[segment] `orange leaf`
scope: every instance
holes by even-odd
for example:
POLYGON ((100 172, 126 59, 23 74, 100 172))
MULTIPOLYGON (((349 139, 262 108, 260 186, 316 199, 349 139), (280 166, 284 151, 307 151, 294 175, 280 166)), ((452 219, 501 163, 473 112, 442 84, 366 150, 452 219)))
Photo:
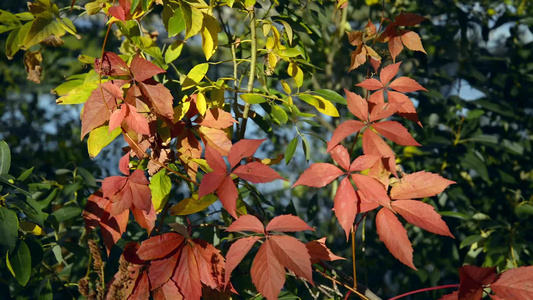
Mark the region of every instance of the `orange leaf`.
POLYGON ((369 176, 358 174, 351 174, 352 179, 357 187, 364 195, 367 199, 374 202, 387 208, 391 208, 390 199, 384 186, 377 180, 369 176))
POLYGON ((402 38, 396 34, 398 33, 393 33, 393 35, 389 37, 388 44, 389 51, 394 62, 395 62, 395 58, 400 54, 403 49, 403 45, 401 39, 402 38))
POLYGON ((221 154, 212 147, 208 145, 207 144, 205 151, 205 158, 208 164, 213 170, 213 172, 226 174, 227 172, 227 167, 225 162, 221 154))
POLYGON ((290 232, 295 232, 307 230, 316 231, 312 228, 310 226, 298 217, 293 215, 281 215, 274 218, 268 223, 266 227, 266 231, 290 232))
POLYGON ((378 80, 374 78, 369 78, 358 84, 355 85, 358 86, 368 90, 375 90, 382 89, 383 87, 382 83, 378 80))
POLYGON ((396 79, 391 83, 390 83, 389 87, 397 91, 404 93, 418 91, 420 90, 427 91, 426 89, 419 84, 414 80, 408 77, 400 77, 396 79))
POLYGON ((334 202, 334 209, 335 215, 344 231, 345 231, 346 238, 347 242, 355 219, 357 211, 357 198, 356 193, 348 177, 345 177, 341 182, 339 186, 335 195, 334 202))
POLYGON ((153 76, 161 73, 165 73, 166 71, 157 66, 151 62, 150 62, 143 58, 139 55, 135 55, 130 64, 130 69, 136 81, 140 81, 141 82, 153 77, 153 76))
POLYGON ((405 127, 398 122, 394 121, 385 121, 381 122, 372 124, 372 127, 382 135, 388 139, 398 144, 406 146, 421 146, 411 135, 405 127))
POLYGON ((366 125, 360 121, 352 120, 347 120, 339 125, 335 130, 329 143, 328 144, 327 152, 331 151, 331 149, 337 145, 344 139, 350 135, 360 131, 366 125))
POLYGON ((407 235, 407 232, 395 215, 389 209, 381 209, 376 216, 376 227, 380 239, 385 245, 391 254, 396 257, 399 261, 415 270, 417 270, 413 263, 413 250, 407 235))
POLYGON ((152 261, 148 269, 148 275, 150 283, 151 291, 162 286, 169 281, 172 282, 172 280, 169 280, 174 272, 179 258, 182 251, 176 251, 171 257, 164 259, 160 259, 152 261))
POLYGON ((200 184, 198 196, 198 200, 205 196, 213 192, 220 186, 221 182, 228 176, 224 173, 212 172, 204 175, 200 184))
POLYGON ((201 282, 213 289, 219 290, 223 290, 225 285, 223 278, 223 274, 225 266, 224 258, 220 253, 220 251, 210 244, 203 240, 195 239, 193 251, 198 265, 201 282))
POLYGON ((242 179, 246 180, 253 183, 265 183, 270 182, 277 179, 286 180, 278 174, 278 173, 268 166, 260 162, 251 162, 249 163, 238 167, 231 173, 238 176, 242 179))
POLYGON ((335 147, 329 152, 335 162, 337 162, 344 170, 348 170, 350 166, 350 158, 349 154, 347 150, 344 146, 340 145, 338 145, 335 147))
POLYGON ((184 240, 184 237, 177 233, 169 232, 164 234, 152 237, 142 242, 141 245, 137 251, 137 255, 144 260, 151 260, 163 258, 178 248, 184 240))
POLYGON ((246 255, 252 247, 258 240, 262 239, 262 237, 256 236, 251 237, 246 237, 239 239, 231 245, 226 255, 225 277, 224 280, 227 286, 229 283, 230 276, 232 272, 242 260, 246 255))
POLYGON ((385 67, 380 71, 380 80, 383 86, 387 85, 390 81, 393 78, 397 75, 401 62, 397 62, 399 63, 392 64, 385 67))
POLYGON ((270 240, 266 240, 260 248, 256 255, 251 268, 252 281, 260 293, 269 300, 277 299, 280 292, 285 282, 285 270, 282 264, 278 261, 272 248, 270 240))
POLYGON ((265 141, 265 139, 257 140, 249 140, 243 139, 233 145, 229 151, 228 158, 231 168, 232 168, 244 158, 253 156, 253 155, 261 144, 265 141))
POLYGON ((250 231, 262 234, 265 234, 264 226, 258 218, 252 215, 246 214, 248 215, 245 215, 241 216, 230 225, 226 230, 226 231, 233 232, 246 231, 250 231))
POLYGON ((212 108, 207 110, 205 115, 200 122, 197 122, 199 125, 219 129, 224 129, 229 127, 233 125, 233 124, 238 122, 233 118, 231 114, 219 108, 212 108))
POLYGON ((223 207, 227 210, 229 214, 235 218, 237 218, 236 211, 236 201, 238 197, 238 191, 233 181, 230 176, 226 176, 221 182, 217 190, 217 195, 221 201, 223 207))
POLYGON ((358 118, 363 121, 367 121, 368 119, 368 104, 366 100, 359 96, 359 95, 344 89, 345 93, 346 93, 347 103, 348 108, 352 114, 353 114, 358 118))
POLYGON ((433 206, 420 201, 410 200, 398 200, 392 202, 393 209, 397 212, 408 222, 423 229, 436 234, 453 237, 448 227, 439 214, 435 211, 433 206))
POLYGON ((334 165, 327 163, 314 163, 301 174, 298 180, 294 183, 292 187, 300 185, 304 185, 312 187, 323 187, 338 177, 345 173, 334 165))
POLYGON ((184 297, 186 299, 200 300, 202 295, 202 285, 197 262, 192 249, 192 245, 186 245, 183 249, 181 254, 179 263, 172 278, 172 280, 176 283, 184 297))
POLYGON ((415 173, 404 175, 398 184, 394 185, 391 190, 390 193, 392 199, 414 199, 434 196, 442 192, 446 187, 456 182, 445 179, 437 174, 421 171, 415 173))
POLYGON ((329 248, 325 245, 326 237, 321 238, 321 239, 313 241, 306 243, 306 247, 311 258, 311 263, 317 263, 321 260, 328 261, 341 260, 345 260, 345 258, 336 255, 331 252, 329 248))
POLYGON ((365 170, 370 168, 377 162, 380 157, 381 156, 373 155, 361 155, 356 158, 352 163, 349 168, 350 173, 351 172, 356 171, 360 171, 365 170))
POLYGON ((97 87, 99 88, 94 89, 89 97, 85 103, 83 109, 81 116, 82 127, 81 134, 81 139, 83 139, 85 135, 97 127, 102 125, 110 119, 111 114, 110 110, 114 108, 116 99, 111 94, 101 87, 97 87))
POLYGON ((310 256, 305 245, 297 239, 291 236, 270 236, 268 240, 275 256, 277 259, 283 266, 292 271, 299 277, 304 278, 312 284, 314 284, 312 278, 312 270, 310 256))
POLYGON ((370 130, 366 130, 363 135, 363 150, 365 154, 376 155, 383 157, 387 159, 387 162, 384 167, 397 177, 395 157, 393 152, 389 145, 378 135, 374 131, 370 130))
POLYGON ((527 266, 508 270, 502 273, 498 280, 491 284, 491 287, 494 293, 499 297, 503 299, 519 299, 521 300, 532 299, 533 295, 533 266, 527 266))
POLYGON ((418 34, 412 31, 404 30, 402 30, 401 39, 403 44, 409 49, 413 51, 420 51, 424 53, 426 53, 426 52, 423 47, 420 37, 418 34))

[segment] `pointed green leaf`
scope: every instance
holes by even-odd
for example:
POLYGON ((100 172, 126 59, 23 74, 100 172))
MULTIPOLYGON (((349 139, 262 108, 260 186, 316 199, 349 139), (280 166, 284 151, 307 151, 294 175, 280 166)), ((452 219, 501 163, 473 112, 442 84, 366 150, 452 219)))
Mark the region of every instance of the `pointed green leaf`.
POLYGON ((184 45, 183 41, 178 40, 174 42, 166 49, 164 57, 165 61, 167 64, 177 59, 180 55, 182 51, 184 45))
POLYGON ((190 70, 187 76, 184 80, 182 84, 182 90, 185 90, 191 88, 197 84, 203 79, 207 72, 210 64, 204 63, 195 66, 190 70))
POLYGON ((17 248, 12 251, 8 252, 6 256, 6 261, 8 268, 11 272, 14 277, 16 278, 20 285, 25 286, 30 278, 31 270, 31 255, 28 247, 25 242, 21 240, 17 248))
POLYGON ((10 149, 8 145, 5 141, 0 141, 0 174, 8 174, 10 169, 11 163, 11 156, 10 149))
POLYGON ((274 120, 278 122, 279 124, 283 124, 287 123, 288 119, 288 115, 287 114, 280 106, 276 105, 275 104, 272 108, 271 115, 273 116, 274 120))
POLYGON ((339 94, 334 91, 327 89, 318 89, 320 90, 313 91, 313 94, 320 96, 327 100, 341 104, 346 105, 347 105, 346 99, 339 94))
POLYGON ((12 211, 5 207, 0 207, 0 246, 4 246, 10 251, 14 250, 18 237, 18 219, 16 213, 12 211))
POLYGON ((162 169, 151 178, 149 186, 151 190, 152 200, 154 206, 155 212, 160 212, 163 208, 166 203, 167 199, 172 187, 171 180, 166 171, 166 169, 162 169))
POLYGON ((263 103, 267 101, 262 95, 258 94, 241 94, 240 97, 241 99, 250 104, 256 104, 263 103))
POLYGON ((174 10, 172 17, 169 18, 168 23, 168 36, 171 37, 176 35, 183 31, 186 27, 186 24, 182 8, 178 8, 174 10))
POLYGON ((294 137, 288 145, 285 152, 285 161, 287 165, 291 160, 295 152, 298 145, 298 137, 294 137))

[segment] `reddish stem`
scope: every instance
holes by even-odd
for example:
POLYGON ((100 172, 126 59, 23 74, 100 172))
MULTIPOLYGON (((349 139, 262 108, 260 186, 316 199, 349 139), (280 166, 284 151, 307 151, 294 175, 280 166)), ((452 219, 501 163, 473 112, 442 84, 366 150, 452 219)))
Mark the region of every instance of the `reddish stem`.
POLYGON ((435 287, 432 287, 420 289, 402 294, 389 299, 390 300, 394 300, 402 298, 407 296, 410 295, 423 292, 434 290, 450 288, 457 288, 461 285, 457 284, 452 284, 448 285, 444 285, 435 287))

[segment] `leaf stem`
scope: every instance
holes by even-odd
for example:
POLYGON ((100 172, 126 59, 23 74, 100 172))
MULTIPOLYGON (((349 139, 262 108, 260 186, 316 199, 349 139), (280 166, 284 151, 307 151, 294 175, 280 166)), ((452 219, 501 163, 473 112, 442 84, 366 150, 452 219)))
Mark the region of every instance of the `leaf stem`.
POLYGON ((352 256, 353 276, 353 286, 356 291, 357 289, 357 281, 356 262, 356 248, 355 233, 357 228, 356 226, 352 224, 351 236, 352 242, 352 256))
MULTIPOLYGON (((255 79, 255 74, 257 59, 257 50, 256 27, 256 21, 255 10, 253 7, 250 13, 251 35, 251 58, 249 78, 248 79, 247 92, 252 93, 255 79)), ((244 107, 241 126, 238 138, 242 139, 244 138, 250 107, 250 103, 246 103, 244 107)))
POLYGON ((461 285, 457 284, 451 284, 449 285, 445 285, 434 287, 432 287, 420 289, 402 294, 389 299, 390 300, 396 300, 407 296, 410 295, 423 292, 441 289, 452 288, 457 288, 461 285))

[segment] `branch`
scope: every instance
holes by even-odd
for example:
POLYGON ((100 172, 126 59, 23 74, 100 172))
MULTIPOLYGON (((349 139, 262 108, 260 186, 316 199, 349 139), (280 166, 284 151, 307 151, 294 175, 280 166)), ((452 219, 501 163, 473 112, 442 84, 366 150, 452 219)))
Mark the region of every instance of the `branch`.
MULTIPOLYGON (((256 27, 256 22, 255 11, 252 7, 252 11, 250 12, 251 34, 251 55, 250 72, 248 80, 247 91, 249 93, 253 92, 253 87, 255 79, 255 74, 257 59, 257 50, 256 27)), ((241 126, 241 130, 239 134, 239 139, 243 139, 245 132, 250 108, 250 104, 246 102, 243 112, 242 122, 241 126)))

